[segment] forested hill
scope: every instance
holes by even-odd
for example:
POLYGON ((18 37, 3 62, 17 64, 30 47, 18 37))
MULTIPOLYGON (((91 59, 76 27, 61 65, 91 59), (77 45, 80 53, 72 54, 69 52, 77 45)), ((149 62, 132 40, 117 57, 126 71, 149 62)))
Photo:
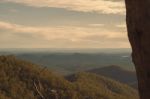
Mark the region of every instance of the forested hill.
POLYGON ((115 80, 120 82, 123 83, 127 84, 133 87, 134 88, 138 88, 138 84, 136 83, 138 83, 136 75, 136 72, 134 71, 130 71, 123 69, 122 68, 118 66, 113 65, 111 66, 104 67, 102 68, 98 68, 87 71, 87 72, 94 73, 98 75, 102 75, 106 77, 108 77, 115 80))
POLYGON ((0 99, 138 99, 138 96, 137 91, 126 85, 99 75, 88 73, 78 73, 74 75, 70 76, 69 80, 67 80, 63 77, 53 73, 49 70, 31 63, 21 60, 18 59, 13 56, 0 56, 0 99))

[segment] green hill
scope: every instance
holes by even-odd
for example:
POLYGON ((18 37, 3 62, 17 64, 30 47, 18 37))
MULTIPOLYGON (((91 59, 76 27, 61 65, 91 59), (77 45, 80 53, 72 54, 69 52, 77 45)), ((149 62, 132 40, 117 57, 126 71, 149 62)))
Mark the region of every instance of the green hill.
POLYGON ((113 65, 111 66, 104 67, 102 68, 98 68, 87 71, 87 72, 94 73, 98 75, 102 75, 106 77, 108 77, 115 80, 120 82, 123 83, 127 84, 132 87, 137 89, 138 87, 136 73, 135 71, 129 71, 122 68, 118 66, 113 65))
POLYGON ((17 59, 13 56, 0 56, 0 99, 138 99, 138 96, 137 91, 124 84, 120 83, 104 77, 103 76, 99 76, 95 74, 87 73, 78 73, 69 77, 69 80, 66 80, 65 78, 53 73, 49 70, 28 62, 21 60, 17 59))

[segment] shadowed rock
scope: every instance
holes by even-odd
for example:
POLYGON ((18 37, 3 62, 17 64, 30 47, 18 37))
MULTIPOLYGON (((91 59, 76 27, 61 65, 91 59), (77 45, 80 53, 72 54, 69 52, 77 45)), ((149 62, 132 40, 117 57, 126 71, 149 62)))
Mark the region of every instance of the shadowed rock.
POLYGON ((135 65, 137 72, 138 79, 139 83, 139 90, 141 99, 150 99, 150 0, 125 0, 126 4, 127 14, 127 19, 126 17, 127 22, 128 34, 129 38, 133 51, 132 55, 133 59, 133 61, 135 65))

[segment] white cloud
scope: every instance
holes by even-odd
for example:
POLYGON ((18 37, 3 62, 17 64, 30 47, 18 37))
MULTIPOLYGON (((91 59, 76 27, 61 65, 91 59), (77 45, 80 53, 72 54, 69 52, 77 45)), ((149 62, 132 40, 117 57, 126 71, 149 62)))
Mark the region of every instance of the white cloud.
POLYGON ((122 28, 126 28, 126 24, 124 23, 122 24, 115 25, 117 26, 115 27, 122 28))
MULTIPOLYGON (((63 26, 51 27, 45 26, 47 27, 43 26, 45 27, 28 26, 20 25, 7 22, 2 22, 1 20, 0 25, 0 29, 11 30, 9 31, 24 33, 33 33, 37 35, 43 35, 44 37, 48 39, 57 38, 81 38, 86 36, 95 35, 95 34, 99 36, 103 35, 107 35, 108 38, 114 38, 112 37, 122 36, 122 34, 120 33, 115 32, 103 29, 98 28, 86 27, 70 26, 63 26)), ((91 26, 101 26, 101 24, 91 24, 91 26)))
MULTIPOLYGON (((127 45, 128 45, 126 33, 122 33, 114 31, 108 30, 102 28, 96 27, 98 28, 88 27, 68 26, 63 26, 51 27, 47 26, 45 27, 27 26, 5 22, 0 21, 0 30, 4 30, 5 31, 11 35, 16 35, 16 33, 24 34, 33 35, 31 36, 37 37, 40 39, 45 40, 43 41, 48 41, 50 45, 54 45, 58 46, 56 43, 56 42, 60 44, 63 43, 62 46, 66 46, 66 43, 71 42, 70 46, 76 46, 81 47, 84 45, 85 47, 92 46, 96 46, 101 44, 106 46, 102 46, 104 47, 109 47, 113 45, 113 46, 119 47, 119 44, 123 47, 123 45, 127 45), (115 43, 115 45, 114 44, 112 43, 115 43), (116 45, 117 44, 118 44, 117 46, 116 45)), ((9 39, 6 35, 4 39, 2 35, 1 37, 5 40, 9 39)), ((33 37, 33 40, 29 40, 35 42, 33 37)), ((68 43, 67 46, 69 46, 68 43)), ((40 41, 39 42, 40 44, 40 41)), ((127 46, 124 46, 125 47, 127 46)))
POLYGON ((103 24, 88 24, 88 26, 99 27, 103 27, 105 25, 103 24))
POLYGON ((125 14, 125 8, 123 0, 122 2, 104 1, 106 0, 2 0, 5 1, 18 3, 22 3, 30 6, 41 7, 49 7, 64 8, 70 10, 78 11, 87 12, 95 12, 109 14, 125 14))

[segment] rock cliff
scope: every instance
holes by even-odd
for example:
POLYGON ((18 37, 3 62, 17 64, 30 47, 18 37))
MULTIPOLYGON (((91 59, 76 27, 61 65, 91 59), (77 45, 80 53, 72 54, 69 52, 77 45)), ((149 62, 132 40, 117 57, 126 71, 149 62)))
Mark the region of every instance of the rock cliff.
POLYGON ((141 99, 150 99, 150 0, 125 0, 126 4, 127 14, 127 19, 126 17, 128 32, 129 40, 131 44, 133 51, 132 55, 134 64, 135 64, 137 72, 139 84, 139 91, 141 99))

